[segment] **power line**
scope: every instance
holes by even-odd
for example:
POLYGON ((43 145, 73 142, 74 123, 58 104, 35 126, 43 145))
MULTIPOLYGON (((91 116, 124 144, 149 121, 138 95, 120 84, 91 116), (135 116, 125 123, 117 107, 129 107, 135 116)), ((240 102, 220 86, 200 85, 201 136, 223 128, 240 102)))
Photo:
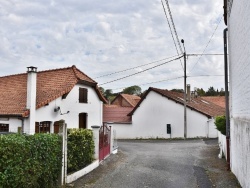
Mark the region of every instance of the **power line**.
POLYGON ((185 54, 188 56, 224 56, 224 54, 185 54))
MULTIPOLYGON (((150 82, 142 84, 137 85, 139 86, 147 85, 151 84, 163 82, 173 80, 179 79, 184 77, 182 76, 178 76, 180 77, 176 77, 162 80, 158 81, 150 82)), ((114 89, 113 90, 123 89, 126 87, 123 87, 114 89)))
POLYGON ((184 56, 179 56, 181 57, 178 57, 169 61, 165 62, 160 64, 146 69, 135 73, 133 74, 128 75, 111 81, 109 81, 98 85, 103 85, 114 82, 120 80, 133 76, 141 73, 154 68, 158 67, 171 62, 178 59, 182 58, 184 56))
MULTIPOLYGON (((174 44, 178 55, 179 55, 179 52, 174 38, 171 26, 170 25, 169 21, 165 8, 162 0, 161 0, 162 6, 165 14, 166 20, 167 18, 167 21, 170 31, 174 44)), ((180 58, 180 62, 183 69, 184 69, 182 63, 180 58)))
POLYGON ((172 15, 168 1, 169 0, 165 0, 166 2, 166 3, 170 17, 171 23, 172 21, 172 26, 174 30, 177 42, 178 45, 180 49, 180 52, 183 53, 180 43, 177 32, 175 26, 172 15))
POLYGON ((186 76, 189 77, 216 77, 225 76, 223 75, 197 75, 193 76, 186 76))
POLYGON ((212 34, 206 46, 203 51, 201 56, 199 58, 195 64, 192 68, 190 72, 192 72, 192 71, 199 61, 203 55, 208 46, 211 41, 211 40, 213 37, 221 21, 223 16, 220 18, 220 20, 217 25, 212 34))
POLYGON ((173 58, 178 56, 180 55, 176 55, 174 56, 168 57, 160 60, 154 61, 153 62, 141 65, 126 69, 122 70, 107 74, 99 76, 95 78, 93 79, 95 79, 108 76, 119 73, 128 71, 129 70, 133 70, 133 69, 145 66, 159 62, 165 60, 173 58))
MULTIPOLYGON (((176 80, 184 77, 182 76, 178 76, 180 77, 176 77, 162 80, 151 82, 140 84, 138 86, 148 85, 151 84, 163 82, 172 80, 176 80)), ((217 77, 223 76, 225 75, 195 75, 193 76, 186 76, 189 77, 215 77, 219 76, 217 77)), ((117 88, 111 90, 117 90, 127 88, 125 87, 120 87, 122 88, 117 88)))

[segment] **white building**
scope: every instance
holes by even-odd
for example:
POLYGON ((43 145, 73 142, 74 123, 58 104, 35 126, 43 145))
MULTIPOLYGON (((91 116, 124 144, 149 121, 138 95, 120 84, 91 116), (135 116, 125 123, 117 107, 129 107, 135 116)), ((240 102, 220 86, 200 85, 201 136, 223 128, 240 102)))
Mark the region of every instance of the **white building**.
POLYGON ((225 22, 228 26, 229 64, 230 102, 230 123, 231 131, 230 129, 231 149, 231 169, 238 179, 242 187, 250 187, 250 0, 245 0, 237 1, 229 0, 224 2, 225 12, 224 16, 225 22))
MULTIPOLYGON (((113 125, 113 129, 116 130, 116 138, 120 139, 151 138, 184 138, 184 115, 183 94, 160 89, 153 88, 149 88, 146 93, 141 100, 136 106, 128 115, 132 117, 132 123, 128 118, 127 122, 115 122, 113 125), (167 134, 167 125, 170 124, 171 128, 171 134, 167 134)), ((188 95, 189 99, 187 103, 187 138, 206 137, 213 138, 217 137, 217 131, 215 127, 213 117, 220 115, 224 115, 225 109, 201 98, 188 95)), ((104 120, 106 117, 104 114, 104 120)))
POLYGON ((0 77, 0 132, 17 132, 21 129, 24 133, 31 134, 42 132, 58 132, 58 121, 62 119, 66 121, 68 128, 89 128, 93 125, 102 125, 103 103, 107 102, 98 89, 97 83, 74 66, 66 68, 49 70, 38 72, 36 67, 28 67, 27 73, 0 77))

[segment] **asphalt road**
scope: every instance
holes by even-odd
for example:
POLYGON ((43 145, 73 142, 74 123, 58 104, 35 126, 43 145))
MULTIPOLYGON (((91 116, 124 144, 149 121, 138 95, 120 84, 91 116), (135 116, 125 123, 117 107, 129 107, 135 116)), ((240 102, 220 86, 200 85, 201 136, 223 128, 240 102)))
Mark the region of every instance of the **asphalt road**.
MULTIPOLYGON (((217 145, 217 140, 210 140, 204 141, 200 139, 196 139, 194 140, 181 140, 173 141, 167 140, 143 141, 139 140, 129 141, 122 141, 118 142, 119 148, 118 154, 113 155, 95 170, 89 174, 75 182, 74 183, 74 187, 85 187, 108 188, 189 188, 200 187, 204 188, 211 187, 239 187, 237 181, 233 175, 228 172, 228 176, 231 180, 226 180, 215 179, 224 171, 226 171, 226 163, 216 157, 219 152, 217 145), (211 166, 211 159, 221 164, 220 169, 215 168, 220 166, 217 164, 211 166), (207 153, 209 150, 212 152, 207 153)), ((225 178, 223 173, 221 178, 225 178)))

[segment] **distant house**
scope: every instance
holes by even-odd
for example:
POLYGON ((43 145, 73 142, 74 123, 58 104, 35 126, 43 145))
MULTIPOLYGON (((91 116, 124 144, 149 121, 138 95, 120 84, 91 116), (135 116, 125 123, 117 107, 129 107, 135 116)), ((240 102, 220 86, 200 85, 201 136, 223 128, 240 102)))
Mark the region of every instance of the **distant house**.
POLYGON ((225 108, 225 96, 203 96, 201 97, 205 100, 213 103, 224 108, 225 108))
MULTIPOLYGON (((171 138, 184 137, 184 105, 183 94, 175 92, 154 88, 150 87, 147 91, 143 97, 140 101, 135 107, 128 115, 132 117, 132 122, 129 124, 125 124, 113 123, 113 129, 116 130, 116 137, 121 139, 126 138, 171 138), (171 128, 171 134, 167 134, 167 124, 170 124, 171 128)), ((217 137, 217 131, 214 124, 214 117, 218 115, 224 115, 225 111, 225 108, 223 108, 199 97, 195 98, 190 97, 187 103, 187 137, 191 138, 198 137, 208 137, 210 138, 217 137)))
POLYGON ((139 96, 126 94, 119 94, 111 103, 111 105, 106 105, 105 103, 103 110, 103 121, 106 122, 110 122, 124 124, 131 124, 131 117, 127 115, 134 109, 134 107, 137 105, 141 98, 139 96))
POLYGON ((230 93, 229 97, 230 117, 230 138, 230 163, 231 169, 238 179, 242 187, 250 187, 250 86, 250 29, 250 0, 244 0, 238 1, 234 0, 224 0, 224 20, 228 27, 228 34, 225 29, 226 38, 228 42, 229 68, 229 75, 230 93))
POLYGON ((103 120, 102 117, 103 103, 107 102, 98 89, 96 82, 74 66, 66 68, 42 71, 38 72, 36 67, 28 67, 27 73, 13 75, 0 77, 0 132, 16 132, 19 130, 25 133, 30 134, 41 132, 58 132, 58 121, 62 119, 66 121, 68 128, 89 128, 93 125, 101 125, 103 120))
POLYGON ((119 94, 111 103, 111 104, 116 105, 123 107, 135 107, 137 105, 141 98, 139 96, 126 94, 119 94))
POLYGON ((103 110, 103 122, 110 122, 118 124, 131 124, 132 120, 131 121, 131 116, 128 116, 128 114, 135 108, 131 107, 123 107, 116 105, 104 105, 103 110))

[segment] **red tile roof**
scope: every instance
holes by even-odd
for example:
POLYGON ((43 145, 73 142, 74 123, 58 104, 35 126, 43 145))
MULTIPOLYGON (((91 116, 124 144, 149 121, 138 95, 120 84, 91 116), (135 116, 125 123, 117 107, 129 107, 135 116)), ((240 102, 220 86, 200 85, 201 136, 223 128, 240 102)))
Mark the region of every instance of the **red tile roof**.
POLYGON ((205 100, 213 103, 224 108, 225 108, 225 96, 202 96, 201 98, 205 99, 205 100))
MULTIPOLYGON (((115 104, 117 103, 115 101, 120 99, 121 98, 125 100, 125 101, 131 105, 131 107, 135 107, 140 100, 141 98, 139 96, 127 94, 120 94, 110 103, 115 104)), ((122 107, 122 104, 121 105, 122 107)))
MULTIPOLYGON (((189 108, 196 111, 209 117, 214 117, 220 115, 224 115, 225 113, 225 108, 223 108, 211 102, 207 101, 200 97, 196 98, 195 98, 190 101, 187 102, 187 108, 189 108)), ((165 90, 154 88, 150 87, 145 94, 139 103, 138 103, 134 109, 129 115, 133 115, 133 114, 135 111, 140 105, 146 97, 150 91, 153 91, 161 95, 178 103, 184 105, 183 94, 181 93, 165 90)))
POLYGON ((122 123, 131 123, 131 116, 128 116, 128 115, 133 109, 133 107, 123 107, 116 105, 104 105, 103 108, 103 122, 107 122, 122 123))
MULTIPOLYGON (((106 99, 102 95, 99 90, 96 82, 89 77, 74 66, 71 67, 44 71, 37 72, 37 88, 36 107, 37 109, 45 105, 53 100, 71 91, 74 86, 78 83, 83 83, 92 87, 95 89, 100 99, 105 103, 107 103, 106 99)), ((0 78, 0 115, 26 116, 30 112, 26 109, 27 87, 27 73, 19 74, 1 77, 0 78)))

